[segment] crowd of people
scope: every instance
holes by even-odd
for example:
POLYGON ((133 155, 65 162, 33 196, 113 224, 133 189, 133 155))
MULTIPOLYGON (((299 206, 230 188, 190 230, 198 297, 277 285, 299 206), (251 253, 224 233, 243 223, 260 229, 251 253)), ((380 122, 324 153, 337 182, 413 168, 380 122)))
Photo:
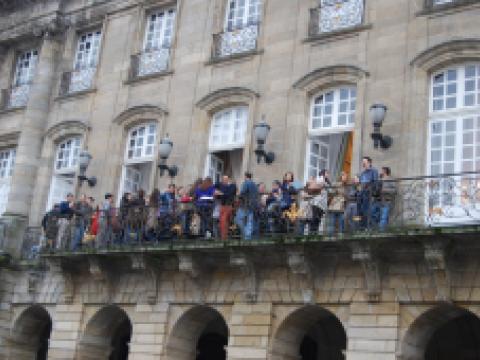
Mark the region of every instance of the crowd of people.
POLYGON ((268 191, 265 183, 255 183, 251 173, 245 173, 243 182, 239 186, 226 174, 215 184, 210 177, 199 179, 189 187, 176 187, 173 183, 162 193, 156 188, 148 197, 142 189, 134 194, 125 192, 116 208, 114 196, 109 192, 101 203, 96 206, 94 198, 81 195, 76 201, 73 194, 68 194, 67 198, 46 214, 42 222, 46 241, 44 245, 52 249, 68 249, 75 251, 86 246, 101 247, 159 241, 179 238, 226 239, 238 237, 248 240, 257 237, 283 233, 302 235, 322 234, 331 235, 375 228, 382 232, 387 227, 394 203, 396 192, 396 183, 391 177, 390 168, 384 167, 378 172, 369 157, 363 157, 361 174, 350 179, 346 171, 340 174, 338 181, 333 181, 328 171, 323 170, 303 184, 296 181, 292 172, 285 173, 282 180, 275 180, 268 191))

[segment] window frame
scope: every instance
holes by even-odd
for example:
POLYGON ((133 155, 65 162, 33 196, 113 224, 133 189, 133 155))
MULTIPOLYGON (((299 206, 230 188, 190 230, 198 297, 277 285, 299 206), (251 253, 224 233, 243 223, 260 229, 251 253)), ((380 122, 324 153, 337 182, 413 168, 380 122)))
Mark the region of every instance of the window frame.
MULTIPOLYGON (((77 32, 75 51, 74 55, 73 64, 73 71, 78 72, 85 71, 93 69, 97 69, 100 60, 100 56, 102 48, 103 36, 103 30, 100 26, 100 28, 96 28, 77 32), (80 48, 82 41, 83 36, 89 36, 87 34, 98 35, 98 45, 97 50, 96 57, 92 57, 92 53, 90 50, 88 58, 87 64, 80 64, 78 57, 80 52, 80 48), (93 64, 91 63, 93 59, 93 64)), ((95 42, 95 38, 91 41, 95 42)), ((83 63, 86 62, 82 60, 83 63)))
POLYGON ((157 149, 157 138, 158 124, 153 121, 143 122, 129 129, 126 138, 124 158, 124 165, 129 165, 134 164, 154 161, 157 149), (145 128, 145 133, 142 142, 145 142, 141 145, 135 144, 134 149, 141 148, 141 156, 135 156, 129 157, 129 152, 131 149, 132 133, 141 129, 141 128, 145 128), (152 149, 152 153, 148 155, 146 154, 146 150, 149 145, 151 145, 152 149), (148 144, 148 137, 153 134, 153 144, 148 144), (148 130, 150 126, 153 126, 153 133, 149 132, 148 130))
POLYGON ((77 171, 78 165, 78 156, 82 148, 82 137, 78 135, 74 135, 66 138, 62 139, 62 141, 56 144, 55 149, 54 169, 54 173, 57 175, 73 174, 77 171), (61 146, 66 144, 70 141, 72 141, 72 145, 69 151, 69 155, 67 160, 69 165, 65 167, 63 166, 58 169, 57 165, 59 161, 66 161, 63 159, 59 159, 60 152, 62 151, 61 146), (75 156, 75 150, 77 150, 76 159, 75 156), (78 145, 75 144, 75 141, 78 141, 78 145))
MULTIPOLYGON (((226 151, 244 148, 246 144, 247 137, 247 133, 249 117, 249 107, 246 105, 237 105, 235 106, 230 106, 216 112, 211 115, 211 120, 209 138, 208 147, 210 152, 221 151, 226 151), (233 141, 235 136, 235 118, 232 122, 232 115, 230 115, 230 126, 228 130, 229 135, 229 139, 227 143, 223 143, 221 140, 215 144, 213 139, 215 135, 214 130, 216 118, 218 116, 220 117, 224 115, 228 112, 233 112, 237 113, 241 109, 243 117, 242 119, 243 121, 242 126, 239 130, 241 136, 241 140, 237 142, 233 141)), ((219 130, 221 134, 224 128, 219 130)), ((222 127, 223 123, 219 126, 222 127)))
POLYGON ((33 49, 24 50, 17 53, 15 58, 14 71, 13 77, 11 83, 12 87, 17 87, 31 84, 35 75, 35 74, 39 59, 39 53, 38 49, 32 48, 33 49), (20 81, 18 76, 21 68, 26 69, 27 68, 20 65, 25 61, 21 59, 21 57, 28 54, 31 54, 29 61, 29 65, 27 72, 27 79, 24 81, 20 81), (36 59, 33 62, 32 59, 36 59))
POLYGON ((8 148, 4 148, 0 149, 0 181, 7 181, 11 179, 13 175, 13 171, 15 166, 16 154, 16 147, 10 147, 8 148), (2 158, 3 154, 8 154, 8 159, 2 158), (9 174, 3 174, 1 173, 4 171, 9 174))
MULTIPOLYGON (((146 20, 144 25, 143 38, 141 52, 144 53, 148 53, 157 51, 161 49, 167 49, 171 50, 173 46, 175 39, 176 29, 177 15, 178 17, 177 8, 175 5, 170 5, 165 7, 150 9, 145 14, 146 20), (171 21, 171 31, 169 43, 168 47, 164 46, 165 35, 166 25, 163 24, 160 37, 160 47, 155 47, 147 48, 148 38, 149 33, 150 29, 151 20, 151 16, 155 15, 158 17, 159 13, 163 12, 166 13, 173 11, 173 18, 171 21)), ((155 31, 152 32, 155 33, 155 31)))
POLYGON ((232 20, 230 20, 230 16, 232 11, 232 3, 238 3, 239 0, 223 0, 226 1, 224 19, 224 23, 223 28, 224 32, 232 32, 243 29, 249 26, 259 24, 262 18, 263 8, 262 10, 264 0, 245 0, 244 12, 242 18, 242 22, 240 25, 236 25, 237 17, 233 9, 234 15, 232 20), (251 15, 250 10, 254 1, 255 3, 254 8, 256 8, 256 12, 255 19, 250 20, 251 15), (249 11, 245 11, 246 8, 249 11))
MULTIPOLYGON (((355 127, 358 92, 356 85, 347 84, 343 84, 338 86, 327 88, 312 95, 310 99, 308 131, 309 135, 319 135, 327 133, 343 132, 348 131, 353 131, 355 127), (326 127, 321 126, 315 128, 313 127, 315 104, 316 99, 323 95, 324 96, 332 91, 334 98, 332 104, 333 109, 331 115, 331 127, 326 127), (341 105, 340 92, 346 88, 349 92, 348 102, 347 103, 350 108, 347 112, 344 113, 339 111, 340 103, 341 105), (344 114, 349 117, 353 115, 353 122, 348 119, 346 125, 338 125, 338 119, 340 114, 344 114), (351 99, 354 99, 354 108, 351 110, 351 99), (355 95, 353 98, 350 91, 354 90, 355 95)), ((323 120, 323 112, 322 114, 322 122, 323 120)))

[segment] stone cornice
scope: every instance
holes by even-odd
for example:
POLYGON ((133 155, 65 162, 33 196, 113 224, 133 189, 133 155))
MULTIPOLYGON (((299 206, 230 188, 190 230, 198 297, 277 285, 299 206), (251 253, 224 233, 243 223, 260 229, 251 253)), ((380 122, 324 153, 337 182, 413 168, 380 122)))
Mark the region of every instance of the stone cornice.
POLYGON ((146 120, 158 120, 166 116, 168 112, 165 107, 148 104, 144 104, 131 107, 125 110, 115 117, 113 122, 119 125, 123 125, 127 127, 141 118, 141 119, 146 120))
POLYGON ((423 51, 414 57, 411 62, 412 66, 418 67, 428 71, 433 71, 439 68, 454 62, 476 60, 480 59, 480 38, 466 38, 462 39, 455 39, 440 43, 429 48, 423 51))

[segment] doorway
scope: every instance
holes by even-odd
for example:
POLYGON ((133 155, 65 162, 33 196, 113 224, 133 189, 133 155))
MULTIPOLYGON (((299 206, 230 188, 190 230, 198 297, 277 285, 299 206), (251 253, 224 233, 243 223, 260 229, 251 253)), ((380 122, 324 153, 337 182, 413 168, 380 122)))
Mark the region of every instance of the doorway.
POLYGON ((215 183, 220 182, 223 175, 227 175, 235 181, 239 181, 242 177, 243 153, 243 147, 242 149, 238 149, 227 151, 210 152, 207 157, 207 168, 206 175, 212 178, 215 183))
POLYGON ((329 170, 331 181, 336 181, 343 170, 349 175, 351 171, 353 146, 353 131, 343 132, 310 137, 308 141, 306 175, 306 180, 318 176, 319 172, 324 169, 329 170))

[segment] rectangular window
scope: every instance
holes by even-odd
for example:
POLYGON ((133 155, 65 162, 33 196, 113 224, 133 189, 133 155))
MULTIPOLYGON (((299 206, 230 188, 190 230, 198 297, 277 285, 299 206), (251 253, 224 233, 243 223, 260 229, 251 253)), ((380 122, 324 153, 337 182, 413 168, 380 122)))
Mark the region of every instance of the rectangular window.
POLYGON ((145 33, 144 48, 145 52, 155 51, 164 48, 170 49, 173 35, 175 18, 175 9, 171 9, 164 9, 149 15, 145 33))
POLYGON ((30 84, 33 79, 35 72, 36 66, 38 62, 38 54, 37 50, 32 50, 23 52, 19 55, 17 59, 13 83, 13 87, 30 84))
POLYGON ((142 76, 159 73, 168 69, 168 67, 170 56, 170 50, 173 36, 175 19, 176 12, 174 8, 160 10, 150 14, 148 17, 142 54, 139 54, 137 75, 142 76))
POLYGON ((154 156, 154 152, 156 139, 156 124, 148 124, 146 125, 142 125, 135 128, 130 131, 128 140, 127 149, 126 160, 140 160, 144 159, 149 160, 154 156))
POLYGON ((363 17, 364 7, 363 0, 320 0, 320 10, 319 29, 320 33, 326 33, 352 27, 359 25, 363 22, 363 17))
POLYGON ((227 14, 226 18, 225 31, 233 31, 237 29, 241 29, 251 25, 255 25, 259 22, 261 13, 261 0, 228 0, 227 14))
POLYGON ((316 179, 320 171, 324 169, 329 169, 329 141, 328 137, 317 137, 313 138, 309 141, 308 162, 308 178, 314 178, 316 179))
POLYGON ((14 149, 5 149, 0 151, 0 215, 5 212, 8 201, 9 194, 11 183, 11 179, 13 172, 15 162, 16 150, 14 149))
POLYGON ((74 64, 74 70, 78 71, 92 68, 96 68, 98 60, 101 40, 101 30, 98 31, 88 32, 79 35, 79 39, 77 45, 77 49, 74 64))

